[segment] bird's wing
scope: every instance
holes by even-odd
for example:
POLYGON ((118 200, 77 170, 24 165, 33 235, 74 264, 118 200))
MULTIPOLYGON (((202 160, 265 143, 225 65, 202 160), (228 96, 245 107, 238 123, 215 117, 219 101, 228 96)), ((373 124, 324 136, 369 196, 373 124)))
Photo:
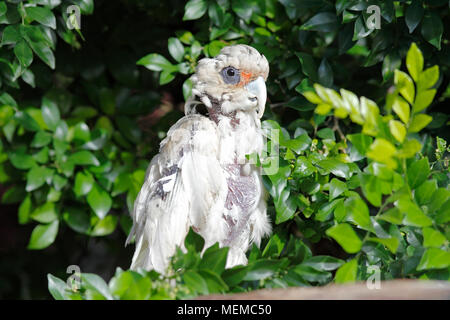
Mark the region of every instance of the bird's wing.
POLYGON ((227 191, 227 183, 218 159, 219 147, 219 137, 216 125, 206 117, 199 115, 189 115, 178 121, 169 131, 166 138, 161 143, 160 153, 154 157, 148 168, 145 181, 135 201, 133 213, 133 228, 127 241, 134 235, 136 240, 136 250, 131 264, 131 269, 144 268, 164 272, 171 257, 175 251, 177 245, 183 247, 184 239, 191 225, 197 230, 214 233, 214 228, 219 229, 227 191))

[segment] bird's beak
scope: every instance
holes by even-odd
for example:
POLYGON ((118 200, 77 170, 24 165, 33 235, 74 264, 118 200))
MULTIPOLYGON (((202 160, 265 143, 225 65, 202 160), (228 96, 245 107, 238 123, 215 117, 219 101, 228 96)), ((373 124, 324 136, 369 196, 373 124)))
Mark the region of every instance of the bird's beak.
POLYGON ((257 79, 247 84, 245 87, 248 91, 249 92, 256 96, 258 103, 257 109, 258 117, 260 118, 262 117, 264 113, 267 96, 267 92, 265 82, 263 78, 264 77, 259 76, 257 79))

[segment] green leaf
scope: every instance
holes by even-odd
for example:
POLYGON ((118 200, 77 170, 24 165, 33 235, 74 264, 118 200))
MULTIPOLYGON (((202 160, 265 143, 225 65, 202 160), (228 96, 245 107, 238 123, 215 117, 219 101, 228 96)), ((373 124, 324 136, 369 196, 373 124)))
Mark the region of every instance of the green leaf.
POLYGON ((197 293, 202 294, 208 294, 209 292, 207 283, 204 278, 200 276, 200 274, 195 271, 191 270, 187 270, 182 276, 184 282, 187 287, 191 290, 197 293))
POLYGON ((441 249, 435 248, 428 248, 423 255, 417 267, 418 271, 429 269, 440 269, 447 268, 450 264, 450 252, 441 249))
POLYGON ((413 112, 416 113, 421 111, 427 108, 432 102, 437 91, 434 89, 429 90, 419 91, 415 99, 415 101, 413 107, 413 112))
POLYGON ((329 172, 333 173, 335 176, 340 177, 346 179, 350 178, 350 170, 347 164, 339 161, 335 159, 326 159, 318 162, 317 165, 318 166, 324 169, 329 172))
POLYGON ((14 53, 22 66, 22 67, 26 68, 27 67, 32 63, 33 57, 33 53, 31 49, 28 44, 24 40, 20 40, 16 45, 14 48, 14 53))
POLYGON ((326 234, 336 240, 346 252, 351 253, 355 253, 360 251, 362 244, 362 242, 358 236, 350 225, 346 223, 342 223, 334 226, 326 230, 326 234))
POLYGON ((222 279, 226 282, 229 287, 233 287, 237 285, 243 280, 247 273, 247 266, 243 266, 239 265, 230 269, 226 269, 223 273, 222 275, 222 279))
POLYGON ((317 270, 322 271, 329 271, 334 270, 338 268, 345 263, 344 262, 344 261, 340 259, 334 257, 328 256, 318 255, 310 258, 303 262, 301 263, 304 265, 309 266, 317 270))
POLYGON ((413 0, 410 5, 406 6, 405 21, 410 33, 414 31, 421 21, 423 16, 424 11, 422 5, 422 1, 418 0, 413 0))
POLYGON ((23 169, 21 170, 29 169, 35 165, 35 162, 33 158, 29 155, 19 151, 20 152, 10 153, 9 156, 9 160, 11 161, 12 165, 18 169, 23 169))
POLYGON ((24 37, 28 44, 33 50, 38 57, 48 65, 51 69, 55 69, 55 58, 53 53, 48 42, 45 37, 37 26, 27 25, 28 26, 20 25, 20 33, 24 37))
POLYGON ((262 280, 267 278, 275 274, 279 267, 282 262, 281 260, 276 260, 262 259, 256 261, 253 263, 249 264, 248 268, 248 272, 244 278, 245 281, 249 281, 262 280))
POLYGON ((300 27, 302 30, 306 30, 326 32, 330 32, 336 30, 338 23, 336 14, 332 12, 321 12, 317 14, 316 14, 300 27))
POLYGON ((217 242, 212 246, 205 250, 205 251, 198 267, 200 269, 206 269, 211 271, 218 275, 220 275, 225 269, 228 251, 228 247, 220 248, 217 242))
POLYGON ((429 68, 425 70, 421 73, 417 82, 417 91, 420 92, 424 90, 426 90, 434 86, 438 80, 439 78, 439 68, 436 64, 435 66, 429 68))
POLYGON ((421 73, 423 69, 424 64, 424 60, 422 54, 420 50, 415 43, 413 43, 408 51, 406 59, 406 65, 409 72, 409 73, 413 79, 413 80, 417 82, 421 73))
POLYGON ((429 217, 424 214, 420 208, 407 197, 403 197, 398 200, 395 204, 399 211, 405 215, 403 220, 403 224, 418 227, 426 227, 432 225, 432 221, 429 217))
POLYGON ((404 215, 401 211, 396 208, 391 208, 378 217, 380 219, 388 222, 394 224, 400 225, 403 223, 404 215))
POLYGON ((337 270, 336 273, 334 281, 337 283, 341 283, 352 282, 356 281, 357 272, 358 266, 357 259, 353 259, 349 261, 348 261, 337 270))
POLYGON ((391 133, 397 141, 401 142, 400 143, 404 141, 406 134, 406 129, 404 125, 399 121, 395 120, 390 120, 389 123, 389 128, 391 133))
POLYGON ((95 182, 87 196, 87 201, 89 205, 95 213, 102 220, 107 214, 111 208, 112 204, 112 200, 109 194, 102 188, 95 182))
POLYGON ((34 228, 29 241, 27 248, 31 250, 38 250, 43 249, 51 245, 54 241, 58 232, 58 228, 59 224, 58 220, 51 222, 53 223, 42 225, 38 225, 34 228))
POLYGON ((282 145, 287 147, 291 149, 298 154, 308 149, 312 141, 310 137, 305 133, 305 134, 300 135, 294 139, 287 140, 282 142, 282 145))
POLYGON ((30 131, 37 131, 41 129, 40 125, 33 117, 28 114, 28 112, 21 111, 17 111, 14 116, 14 119, 18 121, 24 128, 30 131))
MULTIPOLYGON (((415 91, 413 82, 409 75, 399 70, 395 70, 394 75, 394 82, 402 96, 410 103, 412 104, 414 101, 415 91)), ((403 118, 399 115, 404 122, 407 123, 403 118)))
POLYGON ((344 192, 348 190, 347 186, 345 182, 338 180, 340 179, 333 178, 330 183, 329 186, 329 201, 330 201, 336 198, 344 192))
POLYGON ((369 158, 373 159, 376 161, 389 163, 389 160, 391 160, 391 157, 395 154, 396 150, 395 146, 393 144, 386 140, 381 138, 377 138, 372 144, 366 154, 369 158))
POLYGON ((193 250, 196 252, 201 252, 203 249, 205 242, 203 238, 191 228, 190 228, 189 232, 186 237, 184 242, 185 246, 188 251, 193 250))
POLYGON ((159 84, 162 85, 163 85, 171 82, 175 77, 175 75, 169 71, 165 70, 164 70, 160 73, 159 84))
POLYGON ((58 219, 58 214, 55 207, 55 204, 51 202, 48 202, 38 207, 32 212, 30 216, 32 219, 37 221, 41 223, 49 223, 58 219))
POLYGON ((75 182, 73 190, 77 197, 88 194, 91 190, 95 182, 93 177, 89 172, 85 171, 83 172, 78 172, 75 178, 75 182))
POLYGON ((289 188, 285 188, 281 193, 279 196, 274 199, 274 203, 277 214, 275 224, 279 224, 288 220, 292 218, 292 217, 295 213, 297 207, 295 202, 293 198, 291 197, 290 196, 290 192, 289 188))
POLYGON ((42 186, 46 181, 47 179, 51 178, 51 175, 53 175, 53 170, 50 169, 45 167, 38 166, 34 166, 27 174, 27 181, 26 188, 25 188, 27 192, 30 192, 35 190, 42 186))
POLYGON ((67 283, 60 279, 50 274, 47 274, 48 284, 48 289, 50 293, 55 300, 70 300, 68 299, 66 291, 67 287, 67 283))
POLYGON ((415 115, 414 115, 413 119, 409 127, 408 132, 415 133, 420 131, 424 128, 433 120, 432 117, 426 114, 417 114, 415 115))
POLYGON ((423 243, 424 247, 441 247, 446 241, 446 237, 440 232, 439 231, 429 227, 425 228, 424 227, 422 231, 423 233, 424 241, 423 243))
POLYGON ((444 188, 438 188, 433 194, 431 198, 428 206, 429 212, 433 213, 434 212, 438 211, 442 206, 450 197, 450 191, 444 188))
POLYGON ((74 153, 69 156, 69 161, 74 164, 77 165, 88 165, 99 166, 100 164, 99 160, 89 151, 85 150, 81 151, 79 151, 74 153))
POLYGON ((364 173, 360 175, 360 179, 362 190, 364 195, 371 204, 377 207, 381 206, 381 185, 379 180, 377 177, 370 174, 364 174, 364 173))
POLYGON ((365 156, 370 147, 371 143, 372 145, 373 139, 369 136, 364 134, 358 133, 356 134, 351 134, 347 135, 347 137, 353 145, 362 156, 365 156))
POLYGON ((35 135, 31 143, 31 146, 35 148, 39 148, 43 147, 47 145, 51 142, 52 138, 51 134, 47 132, 43 131, 38 131, 35 135))
POLYGON ((422 184, 427 178, 430 173, 430 169, 428 159, 429 158, 425 157, 421 159, 413 162, 409 167, 407 172, 408 178, 408 184, 410 185, 411 189, 414 189, 422 184))
POLYGON ((398 239, 394 237, 390 238, 384 238, 370 237, 366 240, 383 244, 385 246, 394 254, 397 252, 397 249, 399 245, 399 241, 398 239))
POLYGON ((190 0, 186 3, 185 8, 185 12, 183 17, 183 21, 190 20, 195 20, 201 18, 205 13, 207 9, 207 1, 205 0, 190 0))
POLYGON ((88 289, 94 290, 100 294, 104 297, 109 300, 113 300, 113 298, 109 290, 108 286, 102 278, 94 274, 84 273, 82 274, 81 275, 81 280, 84 286, 88 289))
POLYGON ((345 200, 344 204, 344 208, 346 213, 346 220, 353 222, 360 227, 366 230, 374 230, 370 219, 369 210, 366 203, 358 196, 351 196, 345 200))
POLYGON ((108 215, 102 219, 97 221, 94 226, 92 230, 89 233, 90 236, 105 236, 111 234, 116 229, 118 221, 118 217, 114 215, 108 215))
POLYGON ((137 65, 142 65, 148 69, 154 71, 161 71, 165 69, 169 69, 173 67, 173 65, 164 57, 162 55, 153 53, 145 56, 139 60, 138 59, 137 65))
POLYGON ((35 6, 37 7, 25 7, 25 11, 27 16, 33 20, 34 20, 40 23, 53 29, 56 29, 56 21, 55 17, 53 13, 50 9, 43 7, 39 7, 35 6))
POLYGON ((17 25, 9 25, 4 28, 2 35, 2 44, 5 45, 10 44, 14 44, 18 42, 22 39, 17 25))
POLYGON ((31 198, 29 193, 22 202, 19 207, 18 212, 18 220, 19 224, 24 224, 28 222, 29 220, 30 212, 31 214, 32 203, 31 198))
POLYGON ((423 19, 422 24, 421 34, 428 42, 434 46, 439 50, 441 49, 441 40, 444 28, 442 21, 440 17, 436 12, 430 12, 425 15, 423 19))
POLYGON ((214 273, 209 270, 204 269, 198 271, 199 275, 205 280, 208 288, 208 293, 223 293, 227 291, 228 287, 224 281, 218 275, 214 273))
POLYGON ((433 179, 434 180, 428 180, 423 183, 418 187, 416 189, 414 195, 418 204, 421 205, 427 204, 430 200, 434 192, 438 189, 437 182, 437 181, 433 179))
POLYGON ((52 101, 44 97, 42 100, 42 104, 41 108, 42 110, 42 114, 44 121, 50 130, 54 131, 56 128, 60 120, 60 113, 58 108, 54 101, 52 101))
POLYGON ((88 214, 83 210, 77 208, 71 207, 67 207, 69 208, 65 208, 65 210, 62 215, 64 220, 70 228, 79 233, 87 233, 87 232, 90 228, 90 218, 88 214))
POLYGON ((310 282, 314 282, 325 283, 331 280, 331 273, 318 270, 312 267, 306 265, 302 264, 298 265, 291 269, 292 271, 296 273, 303 279, 310 282))
POLYGON ((395 155, 399 158, 410 158, 416 155, 416 153, 420 151, 422 148, 422 146, 418 140, 414 139, 410 139, 410 140, 405 141, 402 146, 401 149, 397 150, 396 154, 395 155))
POLYGON ((183 60, 184 56, 184 47, 181 42, 178 38, 171 37, 168 41, 168 48, 169 52, 174 59, 178 62, 180 62, 183 60))

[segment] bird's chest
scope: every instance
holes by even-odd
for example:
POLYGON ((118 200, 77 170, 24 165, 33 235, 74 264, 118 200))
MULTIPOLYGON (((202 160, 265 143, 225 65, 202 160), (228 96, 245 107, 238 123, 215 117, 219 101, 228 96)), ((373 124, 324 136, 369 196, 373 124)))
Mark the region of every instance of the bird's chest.
POLYGON ((253 174, 245 175, 244 171, 246 171, 245 165, 235 164, 224 165, 224 169, 227 174, 227 181, 228 191, 225 204, 226 209, 231 210, 238 208, 241 212, 250 213, 250 210, 256 205, 258 197, 258 190, 257 177, 253 174))
POLYGON ((218 125, 220 134, 219 145, 220 143, 219 161, 224 170, 228 188, 228 191, 225 205, 226 209, 241 212, 248 212, 254 208, 258 198, 259 188, 258 177, 255 173, 254 168, 245 156, 254 153, 260 154, 262 147, 262 136, 260 130, 254 126, 254 122, 247 118, 243 117, 236 120, 224 118, 218 125))

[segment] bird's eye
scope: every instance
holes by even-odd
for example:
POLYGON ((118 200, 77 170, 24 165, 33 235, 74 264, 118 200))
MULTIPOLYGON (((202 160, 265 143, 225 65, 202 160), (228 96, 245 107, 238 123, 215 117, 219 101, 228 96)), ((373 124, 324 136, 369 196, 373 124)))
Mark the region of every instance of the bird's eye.
POLYGON ((233 67, 230 66, 223 69, 222 68, 221 74, 223 79, 226 84, 236 84, 240 82, 240 74, 239 70, 238 70, 233 67))

